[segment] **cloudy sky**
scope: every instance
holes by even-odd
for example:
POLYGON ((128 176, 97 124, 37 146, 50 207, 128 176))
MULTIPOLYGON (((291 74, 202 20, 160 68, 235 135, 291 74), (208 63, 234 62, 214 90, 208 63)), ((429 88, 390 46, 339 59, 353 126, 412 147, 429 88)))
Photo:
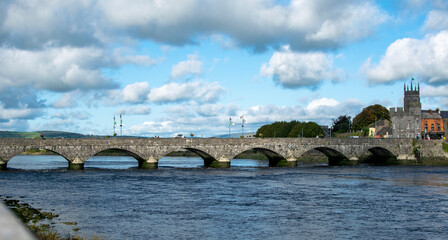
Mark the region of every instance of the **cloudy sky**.
MULTIPOLYGON (((438 108, 448 110, 448 0, 385 0, 381 1, 331 0, 138 0, 133 1, 115 0, 6 0, 0 2, 0 130, 17 131, 57 130, 88 134, 111 135, 113 131, 113 117, 123 116, 123 135, 158 136, 169 137, 179 133, 208 137, 228 133, 229 117, 239 124, 243 114, 247 121, 245 132, 256 131, 261 125, 277 121, 313 121, 326 126, 340 115, 354 116, 370 104, 381 104, 386 107, 402 106, 403 84, 411 82, 411 78, 420 83, 423 109, 438 108)), ((241 132, 241 125, 232 126, 232 132, 241 132)))

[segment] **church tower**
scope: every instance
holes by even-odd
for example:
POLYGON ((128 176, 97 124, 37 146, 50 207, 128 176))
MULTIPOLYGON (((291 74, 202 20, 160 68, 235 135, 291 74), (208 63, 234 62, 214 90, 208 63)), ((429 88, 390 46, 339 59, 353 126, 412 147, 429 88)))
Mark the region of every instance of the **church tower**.
POLYGON ((404 88, 404 111, 409 113, 416 114, 421 114, 421 106, 419 93, 420 91, 419 83, 418 86, 414 88, 411 81, 410 89, 405 83, 404 88))
POLYGON ((420 88, 419 84, 413 87, 412 80, 410 86, 404 85, 404 107, 390 108, 390 116, 392 121, 393 129, 393 138, 420 138, 421 134, 421 113, 420 92, 420 88))

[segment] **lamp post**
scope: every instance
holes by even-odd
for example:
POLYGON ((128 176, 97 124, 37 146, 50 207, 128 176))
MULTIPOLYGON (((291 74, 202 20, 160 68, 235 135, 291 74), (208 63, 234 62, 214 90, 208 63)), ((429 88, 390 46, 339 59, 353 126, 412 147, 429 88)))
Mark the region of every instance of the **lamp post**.
POLYGON ((244 138, 244 126, 246 122, 245 117, 244 119, 244 115, 241 115, 240 117, 242 120, 242 138, 244 138))

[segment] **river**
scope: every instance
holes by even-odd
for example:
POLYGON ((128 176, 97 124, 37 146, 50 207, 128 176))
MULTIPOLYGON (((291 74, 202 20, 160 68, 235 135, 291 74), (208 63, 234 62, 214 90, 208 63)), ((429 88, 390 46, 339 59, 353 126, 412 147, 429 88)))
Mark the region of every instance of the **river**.
POLYGON ((406 239, 446 239, 448 235, 448 167, 396 166, 364 166, 350 167, 300 166, 296 168, 269 168, 267 161, 255 160, 232 160, 231 169, 212 169, 202 168, 203 162, 200 158, 167 157, 162 159, 157 170, 137 170, 137 161, 129 157, 93 157, 86 162, 84 171, 69 171, 65 160, 58 156, 17 156, 8 163, 9 170, 0 172, 0 195, 13 197, 45 211, 53 210, 60 215, 54 227, 59 233, 91 237, 96 234, 106 239, 406 239), (62 222, 77 222, 76 226, 66 225, 62 222), (74 227, 79 228, 78 232, 73 231, 74 227))

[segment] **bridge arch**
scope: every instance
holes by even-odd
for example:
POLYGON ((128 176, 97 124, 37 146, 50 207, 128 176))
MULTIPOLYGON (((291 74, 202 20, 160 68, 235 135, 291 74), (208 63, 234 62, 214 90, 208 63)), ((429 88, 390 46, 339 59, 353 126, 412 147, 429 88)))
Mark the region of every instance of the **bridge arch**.
POLYGON ((3 170, 7 169, 8 162, 12 160, 17 156, 22 155, 27 152, 30 151, 38 151, 45 150, 52 153, 57 156, 61 157, 65 160, 67 161, 68 165, 70 165, 70 160, 63 154, 51 148, 35 146, 29 146, 27 147, 17 148, 10 152, 11 153, 7 156, 0 157, 0 169, 3 170))
POLYGON ((206 152, 202 150, 196 148, 192 148, 188 147, 187 148, 183 148, 185 149, 192 152, 201 157, 204 161, 204 167, 209 167, 213 166, 213 163, 216 162, 216 159, 206 152))
POLYGON ((7 162, 16 156, 20 155, 28 151, 36 151, 45 150, 53 153, 64 158, 65 160, 70 161, 68 160, 70 159, 60 152, 52 148, 42 147, 34 146, 30 146, 32 147, 24 147, 26 148, 16 149, 6 160, 5 158, 6 162, 7 162))
POLYGON ((158 158, 159 160, 165 156, 166 156, 171 153, 180 151, 185 150, 189 151, 195 154, 200 157, 204 160, 204 167, 213 167, 214 164, 216 164, 216 159, 210 154, 203 150, 198 147, 192 148, 194 147, 175 147, 177 148, 172 148, 164 151, 160 153, 160 155, 158 158))
POLYGON ((290 167, 292 166, 296 166, 297 162, 295 161, 287 161, 287 159, 281 154, 277 151, 266 147, 254 146, 250 146, 242 149, 239 149, 239 151, 232 159, 245 152, 253 150, 262 154, 268 159, 269 163, 269 167, 279 167, 286 166, 290 167))
POLYGON ((326 147, 316 147, 314 148, 309 149, 305 152, 307 152, 313 149, 318 151, 319 152, 324 154, 328 159, 328 164, 329 166, 348 165, 352 165, 352 164, 348 158, 344 154, 337 150, 332 148, 326 147))
POLYGON ((397 156, 391 151, 384 147, 375 146, 377 147, 373 147, 369 148, 362 154, 360 158, 359 163, 363 164, 380 165, 393 165, 398 164, 397 156))
POLYGON ((265 148, 255 147, 254 150, 259 152, 266 156, 268 158, 270 167, 280 166, 282 164, 286 162, 286 159, 280 154, 273 150, 265 148))
POLYGON ((141 167, 145 159, 138 154, 133 151, 128 149, 116 147, 112 147, 110 148, 104 148, 95 150, 89 157, 86 161, 87 162, 88 160, 94 156, 102 155, 103 154, 109 152, 113 157, 114 153, 115 155, 118 153, 122 153, 133 158, 138 161, 138 166, 141 167))

